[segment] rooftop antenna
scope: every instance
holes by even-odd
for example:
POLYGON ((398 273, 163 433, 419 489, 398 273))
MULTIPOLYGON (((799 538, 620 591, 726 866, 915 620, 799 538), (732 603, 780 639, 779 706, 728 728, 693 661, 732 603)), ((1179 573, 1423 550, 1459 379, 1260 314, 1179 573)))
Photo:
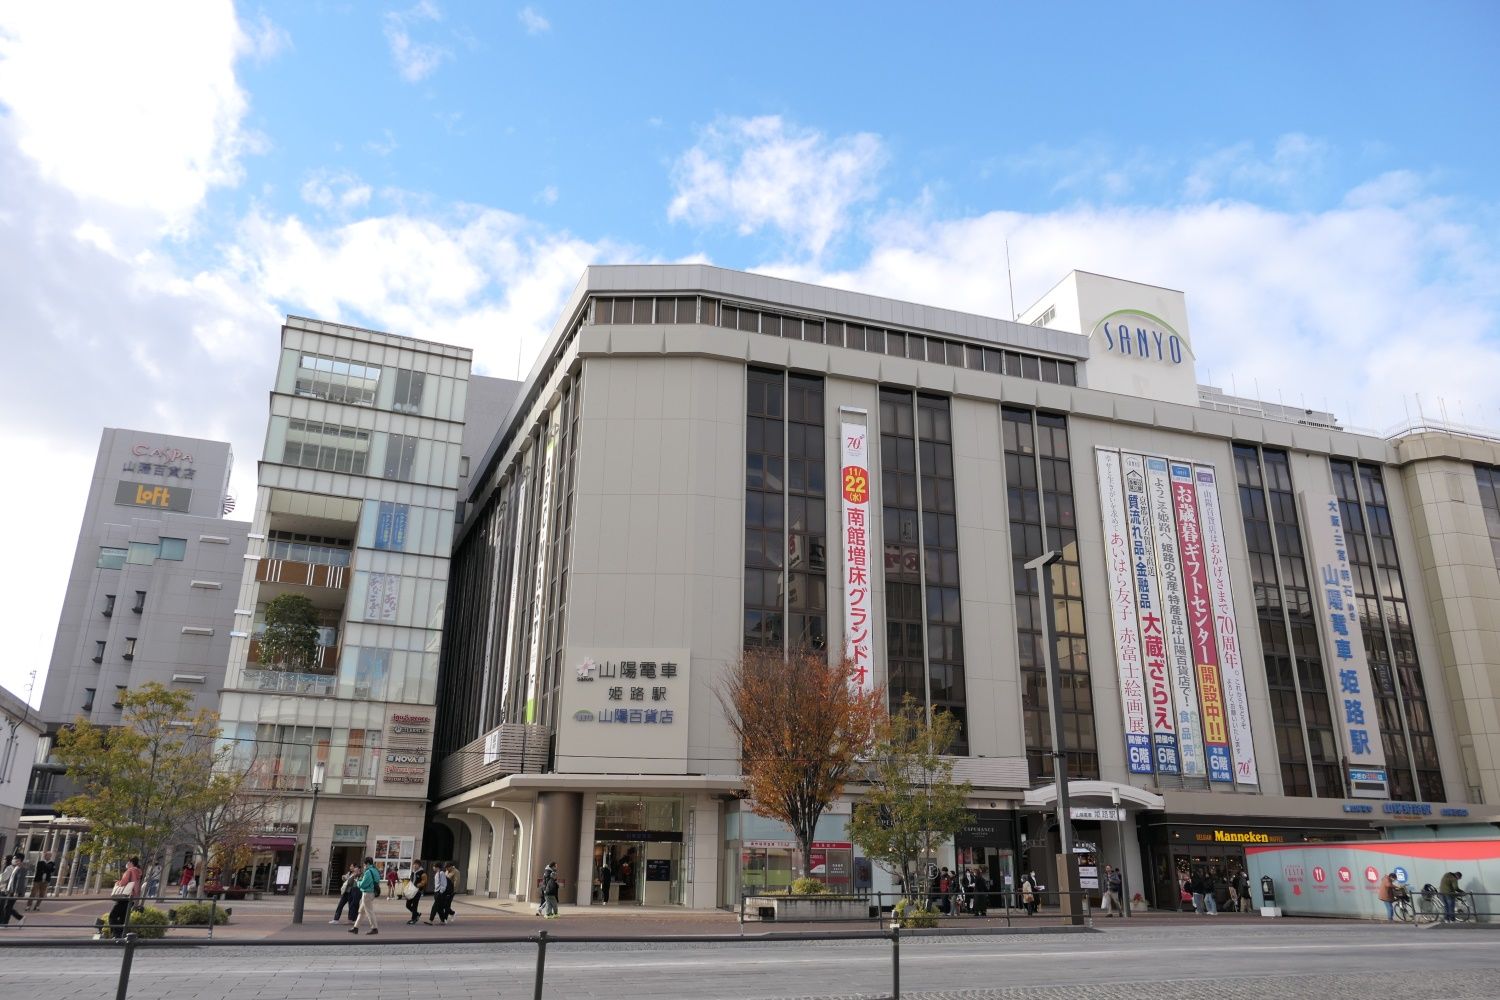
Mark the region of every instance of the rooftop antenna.
POLYGON ((1012 313, 1012 321, 1015 322, 1018 316, 1015 306, 1012 269, 1008 243, 1008 237, 1004 242, 1007 266, 1007 276, 1009 289, 1010 305, 1012 313))

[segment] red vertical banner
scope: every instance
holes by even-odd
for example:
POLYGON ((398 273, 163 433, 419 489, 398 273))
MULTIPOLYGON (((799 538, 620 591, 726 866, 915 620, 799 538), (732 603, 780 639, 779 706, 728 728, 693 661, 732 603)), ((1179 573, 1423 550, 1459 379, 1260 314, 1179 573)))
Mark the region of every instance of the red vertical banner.
POLYGON ((854 665, 850 684, 865 693, 874 688, 874 631, 871 624, 870 569, 871 535, 869 529, 870 478, 866 424, 846 421, 840 423, 841 447, 842 542, 844 574, 844 651, 854 665))
POLYGON ((1214 622, 1214 608, 1210 591, 1192 467, 1184 463, 1169 462, 1173 505, 1176 518, 1190 641, 1196 678, 1210 781, 1231 784, 1234 779, 1230 753, 1223 695, 1220 681, 1218 647, 1214 622))

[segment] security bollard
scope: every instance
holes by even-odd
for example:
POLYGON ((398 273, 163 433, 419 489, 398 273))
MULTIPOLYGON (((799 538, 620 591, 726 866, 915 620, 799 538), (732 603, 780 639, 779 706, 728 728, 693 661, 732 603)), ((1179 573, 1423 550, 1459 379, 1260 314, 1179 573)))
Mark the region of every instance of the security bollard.
POLYGON ((136 944, 136 934, 128 933, 124 936, 122 964, 116 991, 116 1000, 126 1000, 128 992, 128 986, 133 958, 133 954, 136 944))
POLYGON ((546 951, 548 936, 546 930, 539 932, 537 939, 538 951, 533 996, 533 1000, 542 1000, 543 996, 546 951))
POLYGON ((900 986, 899 946, 900 934, 900 921, 893 923, 891 929, 892 951, 892 994, 893 1000, 900 1000, 901 993, 900 986))

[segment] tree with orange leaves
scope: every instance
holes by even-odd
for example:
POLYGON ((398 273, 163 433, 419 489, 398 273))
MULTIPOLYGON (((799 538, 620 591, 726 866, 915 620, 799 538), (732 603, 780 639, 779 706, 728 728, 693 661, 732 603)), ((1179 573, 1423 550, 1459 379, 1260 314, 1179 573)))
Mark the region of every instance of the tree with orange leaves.
POLYGON ((850 684, 854 664, 847 658, 830 662, 825 651, 801 649, 788 652, 766 648, 746 650, 719 682, 717 694, 732 731, 739 739, 745 786, 757 814, 783 822, 791 829, 802 852, 803 875, 811 875, 813 842, 819 818, 840 794, 848 777, 870 745, 884 710, 883 691, 862 692, 850 684))

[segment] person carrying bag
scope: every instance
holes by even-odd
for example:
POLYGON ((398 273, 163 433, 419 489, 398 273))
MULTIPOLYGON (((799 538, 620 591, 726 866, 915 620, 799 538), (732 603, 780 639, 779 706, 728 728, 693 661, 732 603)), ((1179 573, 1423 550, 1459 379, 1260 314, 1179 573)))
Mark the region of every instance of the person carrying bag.
POLYGON ((142 876, 139 859, 133 856, 128 860, 123 874, 111 889, 111 897, 114 901, 108 920, 110 936, 117 937, 121 935, 128 920, 129 910, 140 895, 142 886, 142 876))

